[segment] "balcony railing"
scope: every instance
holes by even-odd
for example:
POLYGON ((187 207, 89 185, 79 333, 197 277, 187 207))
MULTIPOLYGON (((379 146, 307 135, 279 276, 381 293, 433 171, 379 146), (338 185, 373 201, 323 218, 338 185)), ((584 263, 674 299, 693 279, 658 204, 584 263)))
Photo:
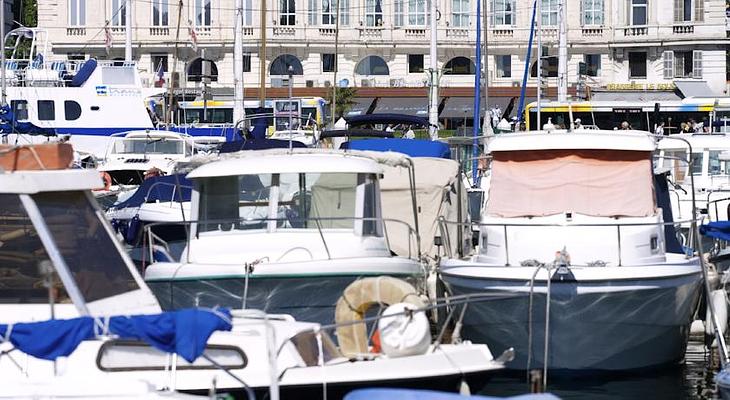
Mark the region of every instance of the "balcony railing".
POLYGON ((582 27, 582 36, 585 37, 598 37, 603 36, 604 31, 603 27, 582 27))
POLYGON ((296 28, 294 27, 288 27, 278 26, 273 28, 273 35, 276 37, 281 37, 283 36, 288 37, 294 37, 296 34, 296 28))
POLYGON ((67 27, 66 30, 66 35, 69 36, 85 36, 86 34, 86 28, 84 27, 67 27))
POLYGON ((623 28, 624 36, 630 37, 629 36, 633 37, 634 36, 643 36, 648 35, 648 31, 649 31, 648 27, 644 26, 635 26, 631 27, 627 27, 623 28))
POLYGON ((673 28, 673 33, 676 34, 693 34, 694 32, 694 25, 688 24, 682 24, 680 25, 674 25, 673 28))
POLYGON ((492 32, 493 36, 499 38, 506 38, 513 37, 515 31, 511 28, 500 28, 498 29, 493 29, 492 32))
POLYGON ((150 36, 165 36, 169 35, 170 31, 169 27, 155 26, 156 27, 151 27, 149 28, 149 32, 150 36))
POLYGON ((359 30, 359 35, 361 39, 382 39, 383 33, 383 28, 377 27, 360 27, 359 30))
POLYGON ((411 28, 407 28, 406 30, 405 28, 405 33, 406 37, 413 38, 425 38, 426 34, 426 29, 424 28, 414 28, 416 29, 411 28))
POLYGON ((469 30, 464 28, 447 28, 446 31, 446 37, 449 38, 454 38, 465 39, 469 37, 469 30))

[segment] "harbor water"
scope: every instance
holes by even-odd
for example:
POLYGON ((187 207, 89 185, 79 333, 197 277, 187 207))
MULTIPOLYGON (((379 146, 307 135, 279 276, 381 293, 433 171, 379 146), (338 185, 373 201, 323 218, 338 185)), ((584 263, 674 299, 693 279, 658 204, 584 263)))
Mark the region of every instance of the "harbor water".
MULTIPOLYGON (((693 338, 688 345, 685 364, 651 371, 643 371, 599 377, 581 377, 548 379, 547 391, 556 395, 562 399, 590 399, 594 400, 615 399, 685 399, 702 400, 719 398, 714 380, 717 370, 710 367, 710 353, 706 351, 702 338, 693 338)), ((479 394, 491 396, 514 396, 526 393, 530 388, 525 374, 504 373, 492 379, 479 394)))

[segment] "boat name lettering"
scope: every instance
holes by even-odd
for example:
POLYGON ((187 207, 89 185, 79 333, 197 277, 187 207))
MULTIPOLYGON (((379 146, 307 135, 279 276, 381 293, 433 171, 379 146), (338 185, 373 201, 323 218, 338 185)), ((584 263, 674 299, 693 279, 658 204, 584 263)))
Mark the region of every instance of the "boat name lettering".
POLYGON ((96 86, 96 96, 107 96, 126 97, 141 96, 142 93, 141 90, 132 88, 111 88, 105 85, 100 85, 96 86))
POLYGON ((606 90, 674 90, 676 87, 674 83, 645 83, 610 83, 606 85, 606 90))

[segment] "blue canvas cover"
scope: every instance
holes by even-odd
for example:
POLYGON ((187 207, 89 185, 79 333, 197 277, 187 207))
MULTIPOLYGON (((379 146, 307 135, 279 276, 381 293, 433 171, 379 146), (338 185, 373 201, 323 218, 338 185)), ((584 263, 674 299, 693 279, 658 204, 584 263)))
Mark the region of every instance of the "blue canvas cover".
MULTIPOLYGON (((219 153, 230 153, 245 150, 260 150, 278 148, 289 148, 289 140, 271 139, 267 139, 253 139, 236 141, 224 142, 219 149, 219 153)), ((307 147, 303 143, 296 141, 291 141, 292 148, 303 148, 307 147)))
POLYGON ((175 174, 164 176, 146 178, 132 196, 120 203, 113 205, 112 208, 119 209, 133 207, 138 207, 145 203, 158 201, 165 202, 171 201, 180 202, 185 202, 190 201, 192 189, 192 182, 182 174, 175 174))
POLYGON ((709 237, 727 241, 730 241, 730 221, 717 221, 706 224, 699 226, 700 234, 709 237))
POLYGON ((209 338, 215 330, 228 331, 232 330, 230 309, 185 309, 160 314, 110 317, 108 321, 104 318, 82 317, 70 319, 13 324, 9 325, 0 324, 0 338, 13 344, 16 348, 25 353, 41 359, 53 360, 59 357, 70 355, 82 341, 94 339, 105 333, 115 335, 122 339, 140 340, 163 352, 178 354, 188 362, 192 362, 202 354, 209 338))
POLYGON ((447 144, 437 141, 410 139, 404 139, 390 138, 388 139, 370 139, 354 140, 345 142, 341 145, 341 149, 381 151, 391 151, 403 153, 412 157, 429 157, 450 159, 450 150, 447 144))

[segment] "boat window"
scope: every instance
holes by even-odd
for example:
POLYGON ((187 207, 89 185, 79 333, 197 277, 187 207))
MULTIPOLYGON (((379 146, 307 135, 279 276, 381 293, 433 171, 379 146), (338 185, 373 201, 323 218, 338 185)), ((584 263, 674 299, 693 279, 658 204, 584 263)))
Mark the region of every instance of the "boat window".
MULTIPOLYGON (((15 303, 48 303, 50 294, 40 268, 42 262, 49 260, 47 253, 18 196, 14 194, 0 194, 0 304, 15 303)), ((53 279, 53 294, 56 302, 70 302, 57 275, 53 273, 48 279, 53 279)))
POLYGON ((65 120, 76 120, 80 117, 81 113, 81 106, 76 101, 66 100, 64 102, 65 120))
POLYGON ((726 175, 730 174, 730 163, 720 160, 720 155, 723 151, 709 151, 709 175, 726 175))
POLYGON ((86 302, 90 302, 139 289, 137 284, 109 234, 102 222, 103 215, 97 212, 83 191, 73 192, 46 192, 32 195, 52 235, 60 253, 74 278, 86 302))
MULTIPOLYGON (((201 221, 218 221, 200 224, 200 232, 223 229, 261 229, 266 227, 271 205, 275 201, 277 226, 287 228, 332 228, 351 229, 357 225, 356 221, 359 217, 379 218, 377 180, 369 174, 345 173, 291 173, 289 174, 272 174, 244 175, 236 177, 213 177, 200 180, 199 189, 201 195, 199 215, 201 221), (271 197, 276 192, 276 198, 271 197)), ((365 235, 382 235, 382 228, 379 222, 370 220, 363 223, 362 228, 365 235)))
POLYGON ((675 182, 679 183, 683 182, 687 175, 688 164, 687 163, 687 152, 684 150, 665 150, 664 152, 662 164, 663 167, 669 169, 672 177, 675 182))
POLYGON ((701 175, 702 173, 703 157, 703 153, 692 153, 691 169, 691 173, 694 175, 701 175))
POLYGON ((183 140, 165 138, 156 138, 152 137, 148 138, 130 139, 126 138, 115 141, 113 153, 120 154, 185 154, 185 148, 183 140))
POLYGON ((38 120, 55 120, 55 106, 53 100, 37 100, 38 112, 38 120))
POLYGON ((15 120, 18 121, 28 120, 28 104, 26 100, 11 100, 11 106, 12 110, 15 116, 15 120))

